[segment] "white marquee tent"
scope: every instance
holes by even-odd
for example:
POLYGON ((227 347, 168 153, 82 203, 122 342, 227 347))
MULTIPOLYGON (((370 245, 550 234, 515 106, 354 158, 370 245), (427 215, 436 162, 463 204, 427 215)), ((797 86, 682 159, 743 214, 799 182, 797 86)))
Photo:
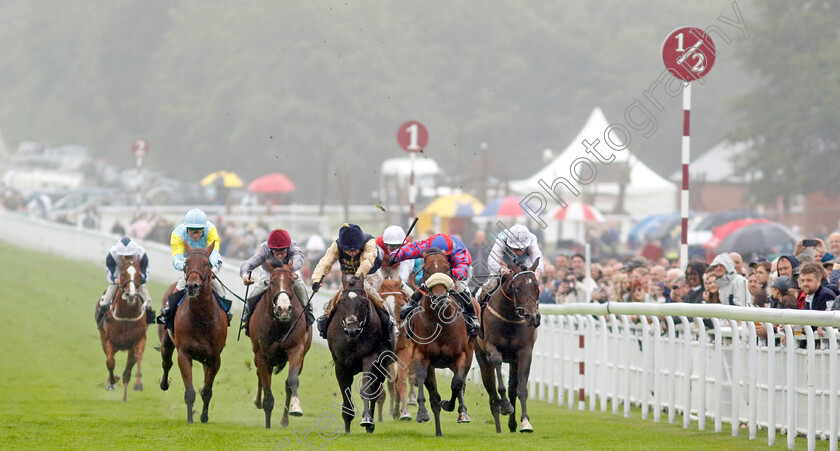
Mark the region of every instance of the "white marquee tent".
MULTIPOLYGON (((620 188, 619 179, 622 167, 629 167, 629 183, 626 187, 624 209, 631 216, 637 218, 659 213, 666 213, 677 209, 679 189, 677 185, 656 173, 632 154, 629 146, 621 151, 615 151, 605 143, 604 133, 610 124, 601 109, 596 107, 581 130, 568 146, 551 162, 530 178, 510 183, 512 191, 524 196, 534 191, 543 194, 548 204, 546 208, 547 212, 554 212, 559 206, 539 183, 541 179, 549 187, 557 177, 563 177, 581 192, 581 196, 576 196, 564 187, 558 185, 557 191, 567 203, 584 201, 583 196, 594 199, 594 206, 604 213, 614 212, 620 188), (571 167, 574 161, 580 157, 588 158, 599 171, 593 182, 583 185, 576 183, 571 174, 571 167), (600 163, 595 155, 586 152, 583 140, 594 143, 596 139, 601 142, 595 147, 606 160, 611 154, 616 158, 609 163, 600 163)), ((612 140, 618 139, 617 133, 611 133, 612 140)))

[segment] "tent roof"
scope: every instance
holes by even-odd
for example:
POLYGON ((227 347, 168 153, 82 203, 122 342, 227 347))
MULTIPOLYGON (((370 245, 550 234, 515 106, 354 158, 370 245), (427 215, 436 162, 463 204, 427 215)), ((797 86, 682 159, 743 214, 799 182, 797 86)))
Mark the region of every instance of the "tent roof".
POLYGON ((558 177, 564 177, 572 183, 575 181, 570 177, 572 162, 581 157, 585 157, 594 163, 598 171, 595 181, 589 185, 600 194, 619 194, 617 163, 627 163, 630 168, 630 182, 627 188, 627 195, 639 195, 677 189, 677 185, 659 175, 632 154, 629 148, 621 151, 613 151, 604 141, 604 132, 610 125, 601 108, 595 107, 581 130, 566 148, 550 163, 530 178, 513 182, 509 185, 517 193, 525 194, 540 190, 539 181, 542 180, 549 184, 558 177), (609 165, 598 162, 596 156, 587 153, 583 144, 583 140, 593 143, 596 139, 601 142, 595 147, 605 159, 614 154, 615 158, 609 165))
MULTIPOLYGON (((381 167, 381 173, 384 175, 396 175, 402 177, 409 177, 411 170, 411 159, 407 157, 384 160, 381 167)), ((439 166, 433 159, 424 156, 415 158, 414 163, 414 170, 415 176, 430 175, 441 173, 439 166)))

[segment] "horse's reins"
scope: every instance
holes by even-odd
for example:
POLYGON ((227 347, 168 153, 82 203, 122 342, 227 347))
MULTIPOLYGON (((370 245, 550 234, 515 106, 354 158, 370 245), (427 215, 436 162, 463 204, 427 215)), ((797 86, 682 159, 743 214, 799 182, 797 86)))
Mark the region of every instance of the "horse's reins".
MULTIPOLYGON (((524 324, 526 319, 511 320, 503 316, 489 305, 489 301, 486 306, 486 308, 492 314, 502 321, 513 324, 524 324)), ((536 274, 532 271, 521 271, 513 276, 507 284, 512 284, 515 279, 519 276, 523 274, 536 274)), ((513 298, 509 296, 505 292, 504 288, 504 284, 500 282, 499 288, 504 297, 510 301, 514 302, 513 298)))

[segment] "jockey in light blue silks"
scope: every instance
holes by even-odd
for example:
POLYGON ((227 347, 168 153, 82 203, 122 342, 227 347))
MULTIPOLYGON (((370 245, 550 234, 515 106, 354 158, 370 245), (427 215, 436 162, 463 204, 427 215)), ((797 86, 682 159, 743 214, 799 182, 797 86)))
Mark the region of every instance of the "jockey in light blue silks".
MULTIPOLYGON (((175 314, 178 304, 184 296, 186 284, 184 270, 187 256, 186 245, 194 249, 206 249, 210 243, 215 243, 213 250, 209 255, 209 259, 212 269, 218 271, 222 264, 219 251, 220 241, 216 227, 208 221, 204 212, 199 209, 191 209, 185 216, 184 222, 176 227, 171 234, 170 241, 174 269, 181 272, 174 291, 170 296, 166 304, 162 308, 158 319, 158 323, 167 325, 168 330, 173 323, 175 314)), ((210 279, 213 292, 222 298, 225 292, 220 282, 214 277, 210 279)), ((226 311, 229 321, 230 313, 226 311)))

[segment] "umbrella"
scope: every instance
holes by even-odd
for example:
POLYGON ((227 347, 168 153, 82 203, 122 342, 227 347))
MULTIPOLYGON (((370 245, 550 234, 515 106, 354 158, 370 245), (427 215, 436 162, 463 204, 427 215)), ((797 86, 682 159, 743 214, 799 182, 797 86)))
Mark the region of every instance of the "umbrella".
POLYGON ((583 203, 571 203, 565 208, 560 207, 553 217, 555 219, 559 219, 576 221, 595 222, 604 222, 604 217, 598 210, 591 206, 583 203))
POLYGON ((287 193, 295 191, 295 185, 284 175, 280 173, 272 173, 261 176, 250 183, 247 188, 249 192, 256 193, 287 193))
POLYGON ((724 239, 730 234, 736 230, 749 225, 761 223, 769 223, 770 221, 766 219, 756 218, 746 218, 732 221, 714 229, 713 237, 703 246, 708 249, 716 249, 724 239))
POLYGON ((730 210, 717 213, 711 214, 701 220, 693 229, 696 230, 712 230, 717 227, 719 227, 736 220, 755 218, 768 219, 765 215, 749 210, 730 210))
POLYGON ((223 186, 226 188, 239 188, 243 186, 243 182, 236 173, 227 171, 217 171, 207 175, 201 179, 200 184, 206 186, 210 186, 216 183, 220 178, 223 182, 223 186))
POLYGON ((781 224, 764 220, 759 220, 763 222, 755 222, 734 230, 725 237, 716 248, 714 252, 737 252, 743 255, 748 255, 752 253, 773 251, 774 254, 784 249, 793 249, 798 238, 791 230, 781 224))
MULTIPOLYGON (((682 223, 682 217, 681 213, 672 213, 667 215, 654 227, 647 231, 646 235, 645 235, 648 240, 665 240, 674 237, 679 237, 682 223)), ((693 216, 695 212, 689 211, 689 217, 693 216)))
POLYGON ((484 204, 470 195, 461 193, 463 194, 453 194, 440 197, 431 202, 422 213, 443 218, 470 217, 476 215, 484 209, 484 204))
POLYGON ((488 216, 501 216, 520 217, 525 216, 525 213, 520 205, 520 199, 515 196, 511 195, 504 198, 497 199, 489 202, 481 213, 481 215, 488 216))

